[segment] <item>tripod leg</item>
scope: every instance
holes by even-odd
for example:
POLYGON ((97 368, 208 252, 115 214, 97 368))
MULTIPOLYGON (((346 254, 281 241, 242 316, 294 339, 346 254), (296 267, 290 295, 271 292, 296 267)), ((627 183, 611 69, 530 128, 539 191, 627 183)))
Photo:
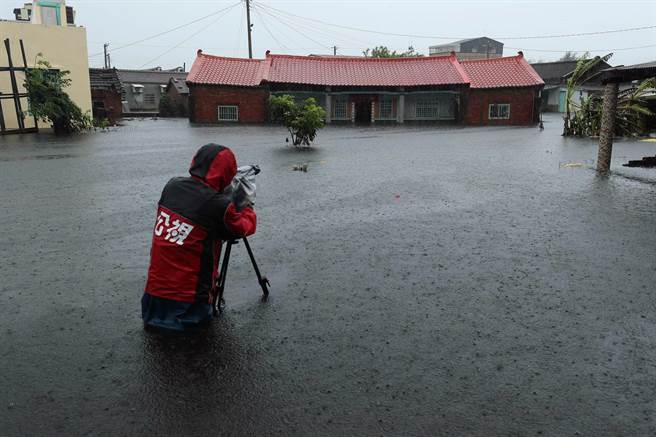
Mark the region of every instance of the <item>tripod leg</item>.
POLYGON ((235 244, 235 241, 227 241, 225 251, 222 262, 217 285, 216 290, 214 309, 214 313, 215 315, 221 312, 221 305, 223 302, 223 295, 224 291, 227 272, 230 257, 231 249, 232 245, 235 244))
POLYGON ((260 271, 254 257, 252 250, 248 241, 246 237, 244 237, 243 240, 247 250, 249 256, 253 266, 259 283, 261 287, 263 292, 263 296, 266 298, 269 294, 268 286, 270 286, 269 280, 261 275, 260 271))

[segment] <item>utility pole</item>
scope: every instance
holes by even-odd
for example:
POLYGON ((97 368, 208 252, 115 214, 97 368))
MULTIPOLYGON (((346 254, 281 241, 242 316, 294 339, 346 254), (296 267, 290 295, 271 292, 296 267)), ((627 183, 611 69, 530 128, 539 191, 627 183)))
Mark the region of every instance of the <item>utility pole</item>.
POLYGON ((333 46, 332 49, 333 47, 333 55, 336 56, 337 52, 337 46, 333 46))
POLYGON ((107 48, 108 50, 109 43, 105 43, 103 46, 104 48, 104 68, 107 69, 109 68, 109 62, 108 53, 107 48))
POLYGON ((247 25, 248 45, 249 55, 249 59, 252 59, 252 40, 251 36, 252 26, 250 19, 250 0, 246 0, 246 11, 247 25))

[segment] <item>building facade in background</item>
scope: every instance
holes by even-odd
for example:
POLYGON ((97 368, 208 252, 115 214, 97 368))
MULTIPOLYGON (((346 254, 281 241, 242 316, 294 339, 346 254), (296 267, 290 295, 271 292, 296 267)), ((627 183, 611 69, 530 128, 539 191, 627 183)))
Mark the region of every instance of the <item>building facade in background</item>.
MULTIPOLYGON (((8 40, 13 66, 24 67, 20 41, 22 41, 25 54, 25 62, 29 68, 34 67, 39 54, 52 65, 54 69, 70 71, 71 86, 65 90, 82 111, 92 114, 88 60, 86 29, 75 25, 73 8, 67 7, 64 0, 51 0, 47 1, 34 1, 14 10, 17 21, 0 21, 0 35, 3 41, 8 40)), ((21 95, 17 101, 12 98, 0 99, 2 113, 0 118, 5 127, 4 131, 11 131, 19 128, 21 124, 27 129, 33 129, 37 126, 30 116, 19 122, 20 115, 16 113, 18 105, 23 112, 27 110, 27 99, 24 95, 25 91, 23 84, 25 77, 24 71, 16 71, 12 82, 10 71, 0 71, 0 93, 5 96, 16 94, 21 95)), ((0 47, 0 68, 9 68, 9 62, 4 42, 0 47)))
POLYGON ((189 89, 186 83, 186 80, 171 77, 167 86, 166 92, 171 106, 175 111, 177 115, 181 116, 188 117, 188 111, 189 89))
MULTIPOLYGON (((545 87, 543 93, 542 106, 541 110, 544 112, 557 112, 564 113, 566 110, 566 103, 567 81, 576 67, 578 60, 571 61, 563 61, 536 63, 530 64, 541 77, 545 83, 545 87)), ((610 65, 602 61, 586 75, 583 83, 577 86, 572 98, 573 102, 578 104, 582 98, 586 98, 591 94, 600 94, 603 89, 600 76, 596 75, 600 71, 611 67, 610 65)))
POLYGON ((465 39, 445 44, 429 46, 429 56, 446 56, 454 52, 458 60, 486 59, 502 57, 504 44, 500 42, 487 37, 479 37, 477 38, 465 39))
POLYGON ((159 112, 159 104, 162 95, 166 94, 169 81, 172 78, 184 81, 188 75, 183 68, 177 68, 170 70, 163 70, 159 67, 154 69, 140 70, 119 69, 117 70, 123 89, 123 111, 124 115, 157 115, 159 112))
POLYGON ((521 52, 518 56, 476 61, 458 61, 456 56, 403 58, 368 58, 362 57, 266 55, 265 60, 230 58, 207 55, 200 50, 187 78, 190 94, 190 121, 198 123, 238 122, 259 123, 267 121, 267 101, 270 95, 290 94, 299 100, 312 97, 326 110, 328 123, 393 123, 424 122, 473 125, 504 124, 527 125, 538 121, 540 92, 544 83, 524 59, 521 52))

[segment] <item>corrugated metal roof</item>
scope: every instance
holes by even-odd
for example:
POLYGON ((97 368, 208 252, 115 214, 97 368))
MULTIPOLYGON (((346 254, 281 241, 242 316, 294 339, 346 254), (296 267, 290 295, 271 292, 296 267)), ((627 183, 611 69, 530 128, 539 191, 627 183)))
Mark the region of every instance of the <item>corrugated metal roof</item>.
POLYGON ((516 55, 518 56, 476 60, 468 60, 460 62, 463 67, 471 79, 470 88, 494 88, 535 86, 544 85, 544 82, 533 68, 527 63, 522 54, 516 55))
POLYGON ((188 73, 182 72, 158 71, 117 69, 119 77, 122 83, 143 83, 167 85, 170 78, 173 77, 177 78, 181 80, 185 80, 188 73))

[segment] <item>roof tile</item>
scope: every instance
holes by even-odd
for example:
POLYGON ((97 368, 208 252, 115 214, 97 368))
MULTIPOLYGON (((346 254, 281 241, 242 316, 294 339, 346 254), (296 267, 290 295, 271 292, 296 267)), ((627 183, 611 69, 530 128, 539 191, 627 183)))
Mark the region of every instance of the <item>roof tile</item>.
POLYGON ((522 55, 510 57, 483 60, 459 61, 453 56, 405 58, 375 58, 331 56, 300 56, 267 54, 266 59, 253 59, 231 58, 207 55, 200 52, 187 78, 187 83, 255 87, 265 82, 333 86, 378 86, 403 87, 469 84, 474 88, 490 88, 536 86, 545 84, 541 78, 525 60, 522 55))
POLYGON ((531 66, 527 63, 522 54, 516 56, 477 60, 464 60, 460 62, 463 68, 471 80, 470 85, 471 89, 478 88, 494 88, 535 86, 544 85, 544 82, 531 66))

